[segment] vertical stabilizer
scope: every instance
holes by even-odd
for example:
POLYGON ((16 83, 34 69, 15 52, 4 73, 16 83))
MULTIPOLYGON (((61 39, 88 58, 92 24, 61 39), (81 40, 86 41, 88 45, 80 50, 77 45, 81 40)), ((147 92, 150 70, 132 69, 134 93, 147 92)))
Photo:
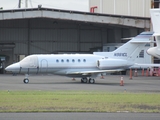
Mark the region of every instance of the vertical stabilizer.
POLYGON ((124 44, 120 47, 115 50, 116 51, 110 52, 96 52, 93 54, 100 55, 107 57, 119 59, 123 59, 131 61, 135 61, 136 58, 139 57, 140 52, 145 49, 147 43, 150 43, 150 38, 152 37, 153 33, 154 32, 142 32, 142 33, 131 39, 131 40, 124 44))
POLYGON ((142 32, 142 33, 131 39, 129 42, 125 43, 125 44, 114 51, 113 52, 113 57, 119 58, 122 59, 126 59, 132 61, 133 61, 137 58, 139 57, 139 53, 145 48, 146 44, 150 42, 150 38, 152 37, 153 33, 154 32, 142 32), (124 54, 125 56, 122 55, 124 54))

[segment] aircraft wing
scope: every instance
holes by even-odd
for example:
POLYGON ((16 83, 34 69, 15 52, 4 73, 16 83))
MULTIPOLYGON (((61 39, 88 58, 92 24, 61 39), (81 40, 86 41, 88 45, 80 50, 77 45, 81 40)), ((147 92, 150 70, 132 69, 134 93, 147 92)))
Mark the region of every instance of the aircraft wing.
POLYGON ((138 43, 136 44, 145 43, 156 43, 156 41, 142 41, 138 40, 140 41, 132 41, 129 43, 136 43, 134 44, 138 43))
POLYGON ((92 74, 105 73, 110 73, 123 71, 125 69, 116 69, 112 70, 99 70, 93 71, 95 70, 91 71, 75 71, 65 73, 69 75, 70 74, 78 74, 85 75, 92 74))
POLYGON ((135 65, 142 67, 160 67, 160 64, 143 64, 135 63, 135 65))

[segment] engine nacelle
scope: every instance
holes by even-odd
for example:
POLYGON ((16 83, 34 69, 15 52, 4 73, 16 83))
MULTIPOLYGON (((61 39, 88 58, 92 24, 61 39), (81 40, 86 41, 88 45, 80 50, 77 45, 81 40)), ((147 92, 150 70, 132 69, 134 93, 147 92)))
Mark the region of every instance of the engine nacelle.
POLYGON ((149 48, 147 51, 148 54, 158 58, 160 58, 160 49, 159 51, 158 47, 151 47, 153 48, 149 48))
POLYGON ((128 62, 130 61, 119 59, 113 59, 107 58, 109 59, 99 59, 97 62, 97 67, 102 70, 107 69, 116 69, 123 68, 121 69, 125 68, 124 69, 129 67, 133 65, 133 62, 128 62))

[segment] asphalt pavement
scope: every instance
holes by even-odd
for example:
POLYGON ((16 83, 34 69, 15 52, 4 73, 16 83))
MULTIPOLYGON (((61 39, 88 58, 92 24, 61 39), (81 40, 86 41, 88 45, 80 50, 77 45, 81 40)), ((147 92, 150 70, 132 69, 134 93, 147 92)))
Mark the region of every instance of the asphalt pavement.
MULTIPOLYGON (((160 77, 150 77, 142 76, 134 77, 131 79, 126 75, 127 76, 115 75, 109 75, 105 76, 102 80, 100 76, 96 78, 96 83, 94 84, 85 83, 81 83, 80 78, 75 78, 75 81, 71 78, 61 76, 51 75, 30 75, 29 78, 30 82, 27 84, 23 84, 24 75, 18 75, 14 76, 11 74, 2 74, 4 75, 0 75, 0 90, 2 91, 33 90, 51 91, 62 90, 66 91, 68 90, 77 91, 81 90, 86 91, 96 91, 117 92, 131 92, 138 93, 136 92, 151 93, 160 93, 160 77), (125 86, 120 86, 120 81, 122 76, 123 77, 124 85, 125 86)), ((103 119, 112 120, 159 120, 160 118, 160 113, 0 113, 0 120, 52 120, 50 119, 59 120, 105 120, 103 119)))
POLYGON ((104 80, 103 78, 102 80, 100 76, 95 79, 96 84, 82 83, 81 84, 80 78, 75 78, 75 80, 72 80, 72 78, 62 76, 50 75, 33 75, 29 76, 30 83, 26 84, 23 83, 24 75, 11 76, 13 75, 11 74, 7 74, 5 75, 0 75, 0 90, 11 90, 9 91, 16 90, 45 90, 49 91, 60 90, 76 90, 95 91, 100 91, 117 92, 121 92, 125 91, 132 92, 160 92, 160 77, 148 77, 142 76, 134 77, 130 80, 129 76, 123 76, 123 78, 124 86, 120 86, 121 75, 110 75, 104 76, 104 80))
POLYGON ((0 113, 0 120, 159 120, 160 118, 160 114, 156 113, 0 113))

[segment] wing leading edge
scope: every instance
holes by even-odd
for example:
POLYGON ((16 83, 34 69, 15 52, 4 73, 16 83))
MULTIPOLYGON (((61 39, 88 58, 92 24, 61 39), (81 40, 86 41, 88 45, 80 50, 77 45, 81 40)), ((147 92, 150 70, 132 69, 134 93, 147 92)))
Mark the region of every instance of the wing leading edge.
POLYGON ((73 71, 65 73, 68 75, 73 74, 77 75, 75 74, 79 75, 77 74, 86 75, 94 74, 98 73, 96 74, 103 73, 110 73, 123 71, 125 69, 116 69, 112 70, 103 70, 89 71, 73 71))

